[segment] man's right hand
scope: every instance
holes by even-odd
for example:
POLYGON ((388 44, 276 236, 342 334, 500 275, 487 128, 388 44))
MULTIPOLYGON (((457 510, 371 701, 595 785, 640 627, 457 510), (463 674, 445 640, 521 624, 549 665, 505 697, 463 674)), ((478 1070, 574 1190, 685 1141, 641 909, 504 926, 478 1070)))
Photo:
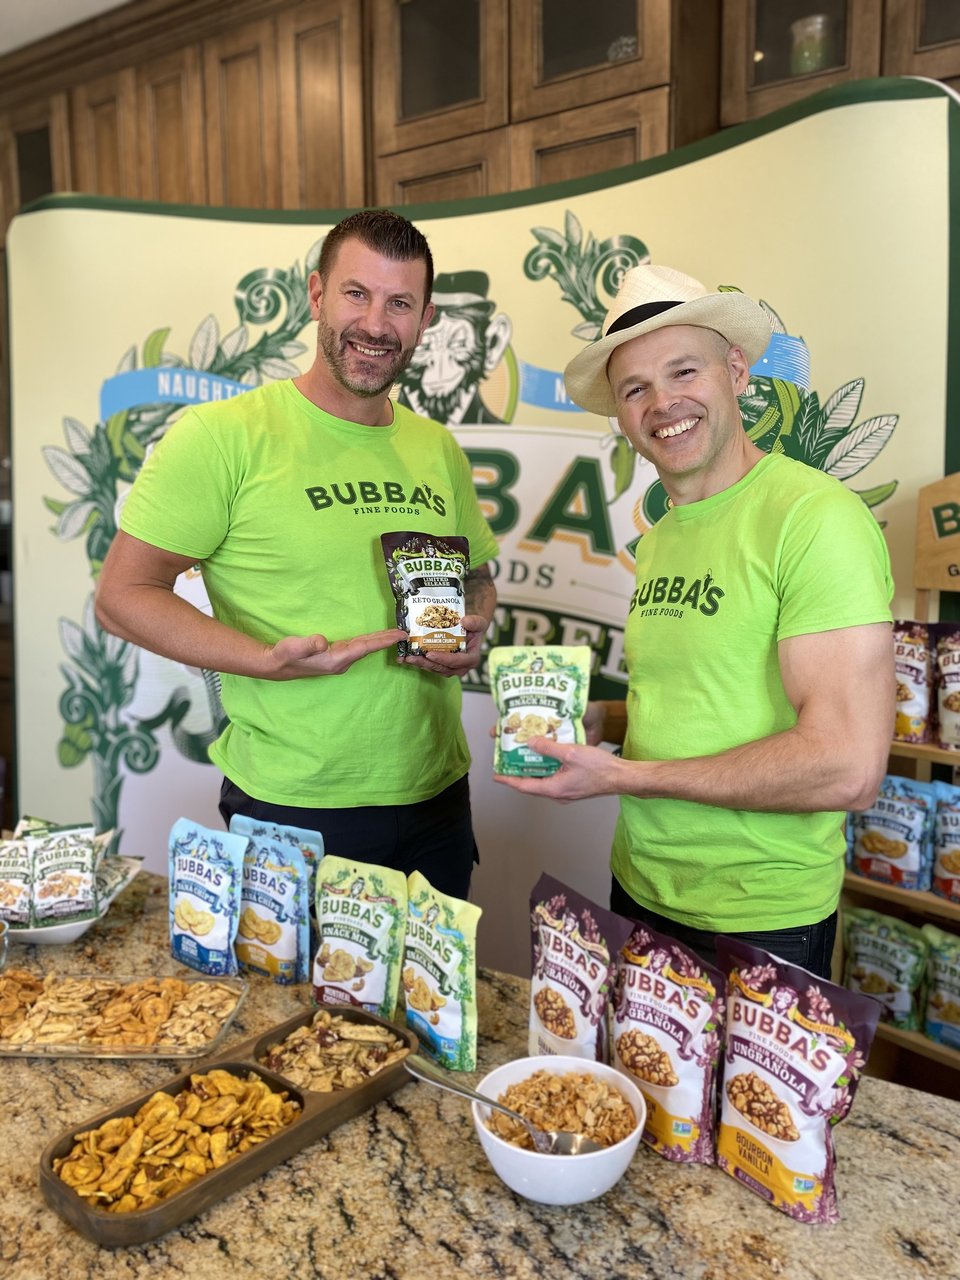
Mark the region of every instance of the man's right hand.
POLYGON ((277 664, 276 671, 272 678, 281 680, 323 675, 338 675, 346 671, 358 660, 407 638, 407 633, 395 628, 343 640, 330 642, 321 634, 304 637, 286 637, 267 649, 268 658, 277 664))

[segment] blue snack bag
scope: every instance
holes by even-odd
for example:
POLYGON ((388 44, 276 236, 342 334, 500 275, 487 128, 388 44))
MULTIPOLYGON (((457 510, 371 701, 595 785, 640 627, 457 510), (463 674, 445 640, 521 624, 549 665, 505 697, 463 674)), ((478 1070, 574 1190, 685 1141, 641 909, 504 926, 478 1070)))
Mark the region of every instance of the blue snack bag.
POLYGON ((245 836, 209 829, 187 818, 179 818, 171 829, 169 840, 169 921, 171 953, 178 961, 201 972, 217 976, 236 975, 239 969, 234 943, 239 925, 243 863, 248 840, 245 836))
POLYGON ((256 819, 240 814, 235 814, 230 818, 229 831, 262 841, 272 841, 279 845, 296 847, 300 852, 306 865, 308 874, 308 900, 312 907, 314 901, 317 867, 324 854, 324 843, 322 834, 318 831, 256 819))
POLYGON ((263 974, 282 984, 305 982, 309 978, 311 958, 307 864, 298 846, 251 836, 244 856, 240 914, 236 945, 237 957, 242 968, 263 974))
POLYGON ((930 890, 932 877, 934 818, 936 803, 935 784, 888 774, 883 780, 877 799, 871 809, 851 815, 852 843, 851 869, 860 875, 906 889, 930 890))

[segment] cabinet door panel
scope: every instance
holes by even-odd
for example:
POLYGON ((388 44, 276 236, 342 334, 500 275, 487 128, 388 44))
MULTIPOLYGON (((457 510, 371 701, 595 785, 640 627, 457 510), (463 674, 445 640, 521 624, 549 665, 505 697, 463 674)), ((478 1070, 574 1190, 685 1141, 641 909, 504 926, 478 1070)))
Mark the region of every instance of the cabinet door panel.
POLYGON ((662 154, 668 147, 670 89, 660 88, 520 124, 511 127, 511 178, 515 190, 583 177, 662 154))
POLYGON ((586 46, 592 32, 591 22, 579 0, 511 0, 511 120, 526 120, 670 83, 670 0, 621 0, 619 9, 623 29, 611 27, 601 43, 607 45, 577 57, 577 38, 586 46), (569 39, 550 29, 550 23, 567 26, 569 39))
POLYGON ((137 83, 140 189, 141 198, 167 202, 204 203, 206 196, 203 102, 199 52, 195 46, 189 46, 172 54, 146 63, 137 68, 137 83))
POLYGON ((470 199, 485 195, 504 193, 510 190, 510 169, 507 128, 380 158, 377 165, 376 198, 379 203, 393 205, 456 199, 470 199))
POLYGON ((328 208, 364 204, 364 152, 362 70, 362 31, 360 11, 354 0, 316 0, 281 13, 278 18, 278 53, 282 162, 282 197, 284 208, 328 208))
POLYGON ((918 75, 947 80, 960 74, 960 7, 955 0, 885 0, 882 71, 887 75, 918 75))
POLYGON ((279 207, 278 114, 276 74, 276 42, 273 24, 264 20, 203 42, 203 76, 208 134, 207 159, 208 192, 210 204, 258 208, 279 207))
POLYGON ((6 228, 14 214, 25 204, 46 194, 71 189, 71 167, 68 102, 66 93, 55 93, 48 98, 0 114, 0 244, 3 243, 6 228))
POLYGON ((136 160, 136 89, 133 69, 125 70, 78 87, 71 93, 73 170, 78 190, 107 196, 134 197, 139 196, 139 178, 136 160))

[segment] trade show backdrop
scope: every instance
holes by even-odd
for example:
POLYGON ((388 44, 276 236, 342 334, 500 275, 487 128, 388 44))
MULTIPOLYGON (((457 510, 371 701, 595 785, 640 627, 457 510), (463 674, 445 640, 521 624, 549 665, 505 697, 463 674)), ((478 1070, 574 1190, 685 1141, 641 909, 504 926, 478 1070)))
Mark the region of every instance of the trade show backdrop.
MULTIPOLYGON (((915 497, 919 487, 958 467, 956 435, 945 428, 959 405, 947 358, 958 263, 948 234, 956 208, 958 101, 940 84, 912 79, 861 82, 641 165, 577 183, 463 204, 406 209, 429 237, 436 263, 438 318, 395 394, 450 425, 473 462, 478 491, 502 546, 495 572, 500 601, 490 643, 589 643, 595 652, 594 696, 623 696, 622 633, 633 580, 632 545, 664 511, 665 496, 651 467, 634 454, 614 423, 581 412, 565 398, 561 369, 598 330, 623 269, 649 258, 763 300, 775 335, 742 401, 746 427, 753 440, 835 475, 863 497, 885 529, 894 559, 897 616, 911 616, 915 497)), ((170 663, 101 632, 93 617, 92 590, 124 497, 147 451, 189 403, 228 398, 264 381, 290 377, 310 365, 315 339, 305 288, 323 236, 343 211, 295 214, 151 205, 72 196, 47 199, 15 219, 9 233, 19 811, 120 829, 121 849, 164 871, 168 829, 181 814, 216 826, 219 776, 205 758, 221 717, 217 674, 170 663)), ((481 859, 473 894, 482 907, 481 961, 526 973, 529 891, 543 869, 605 903, 616 801, 610 797, 563 808, 508 792, 490 782, 494 710, 482 669, 468 681, 464 715, 474 756, 472 781, 481 859)), ((203 607, 202 582, 186 574, 180 588, 203 607)))

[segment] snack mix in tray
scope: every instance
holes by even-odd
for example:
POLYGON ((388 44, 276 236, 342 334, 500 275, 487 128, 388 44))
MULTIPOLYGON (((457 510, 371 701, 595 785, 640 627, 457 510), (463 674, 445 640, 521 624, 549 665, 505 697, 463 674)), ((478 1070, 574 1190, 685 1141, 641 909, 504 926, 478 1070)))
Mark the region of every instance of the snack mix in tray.
POLYGON ((284 1092, 275 1092, 253 1072, 244 1079, 218 1068, 207 1073, 190 1075, 190 1086, 175 1096, 158 1091, 134 1115, 110 1118, 96 1129, 77 1133, 71 1153, 54 1161, 54 1173, 91 1206, 114 1214, 150 1208, 282 1130, 298 1117, 301 1106, 284 1092))
POLYGON ((316 1013, 311 1024, 298 1027, 282 1041, 271 1048, 261 1061, 263 1065, 282 1074, 299 1087, 316 1092, 330 1092, 355 1087, 407 1055, 408 1049, 404 1042, 386 1027, 379 1024, 352 1021, 322 1009, 316 1013))
MULTIPOLYGON (((623 1141, 636 1127, 637 1119, 632 1107, 619 1091, 591 1074, 571 1072, 561 1075, 539 1070, 526 1080, 510 1085, 497 1099, 541 1129, 552 1129, 581 1134, 605 1147, 623 1141)), ((513 1145, 528 1149, 533 1147, 529 1132, 517 1122, 502 1113, 492 1111, 486 1125, 494 1134, 513 1145)))
POLYGON ((64 977, 51 972, 42 979, 16 967, 0 975, 0 1048, 62 1045, 95 1047, 159 1048, 167 1046, 200 1048, 215 1038, 238 1002, 239 993, 234 987, 215 982, 190 982, 168 977, 125 982, 96 977, 64 977))

